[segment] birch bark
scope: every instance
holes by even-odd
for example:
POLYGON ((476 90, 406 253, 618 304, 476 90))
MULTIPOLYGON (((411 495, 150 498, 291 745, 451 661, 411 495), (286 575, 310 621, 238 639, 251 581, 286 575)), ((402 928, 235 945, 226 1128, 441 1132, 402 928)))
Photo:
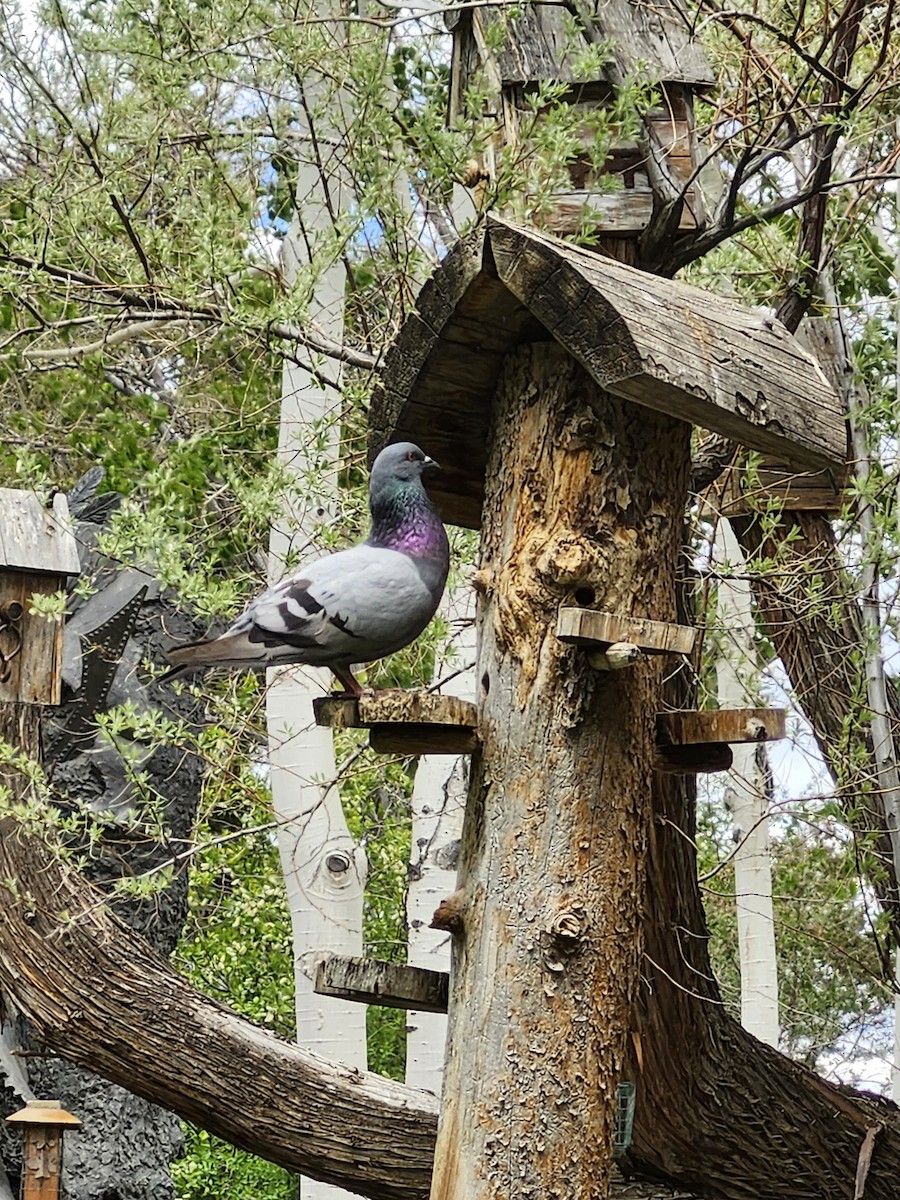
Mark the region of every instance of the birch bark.
MULTIPOLYGON (((733 745, 733 765, 727 776, 725 799, 731 813, 736 844, 734 859, 736 904, 741 977, 741 1023, 747 1031, 775 1048, 779 1035, 778 990, 768 819, 767 773, 764 747, 750 744, 733 745)), ((721 709, 746 707, 752 700, 748 683, 753 673, 755 649, 749 579, 741 578, 745 560, 728 520, 722 518, 717 525, 714 555, 717 564, 729 568, 719 582, 717 615, 724 642, 717 663, 718 698, 721 709)))
MULTIPOLYGON (((408 963, 434 970, 450 970, 450 939, 447 931, 430 928, 432 916, 442 899, 454 891, 458 856, 469 775, 469 755, 451 759, 442 755, 423 756, 418 763, 412 798, 412 838, 407 897, 408 963)), ((446 1038, 447 1015, 410 1011, 407 1022, 407 1059, 405 1076, 407 1084, 440 1094, 446 1038)), ((468 589, 452 594, 443 608, 451 623, 461 622, 461 631, 456 643, 460 665, 473 664, 441 690, 445 693, 473 701, 475 693, 475 651, 474 602, 468 589)))
MULTIPOLYGON (((278 828, 278 843, 290 910, 294 943, 297 1035, 300 1046, 361 1069, 366 1067, 365 1007, 314 994, 315 960, 325 951, 358 956, 362 951, 362 918, 366 863, 364 851, 351 838, 340 802, 332 732, 315 725, 311 701, 328 686, 321 672, 291 666, 268 671, 267 710, 270 784, 278 828)), ((284 364, 278 455, 297 485, 288 490, 282 519, 273 526, 270 543, 270 582, 282 577, 286 562, 314 549, 317 528, 328 514, 319 497, 334 498, 339 426, 339 390, 325 387, 322 373, 297 364, 284 364)), ((308 159, 298 166, 297 221, 284 247, 283 270, 289 283, 338 241, 333 218, 341 211, 344 191, 338 169, 330 162, 321 160, 322 130, 308 130, 308 159)), ((343 336, 344 268, 333 250, 318 278, 308 315, 331 340, 340 344, 343 336)), ((351 1194, 324 1182, 305 1179, 302 1184, 303 1200, 334 1200, 351 1194)), ((307 96, 320 102, 307 107, 308 116, 323 108, 324 90, 309 84, 307 96)))

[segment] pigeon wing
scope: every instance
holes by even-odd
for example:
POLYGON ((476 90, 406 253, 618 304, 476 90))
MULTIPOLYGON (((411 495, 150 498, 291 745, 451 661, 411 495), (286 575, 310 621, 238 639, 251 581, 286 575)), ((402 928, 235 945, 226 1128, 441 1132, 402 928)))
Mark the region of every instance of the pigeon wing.
POLYGON ((435 602, 414 561, 408 555, 391 550, 364 545, 326 557, 306 566, 258 598, 230 632, 245 633, 251 641, 259 641, 273 650, 280 646, 297 653, 297 659, 315 665, 371 661, 407 644, 425 627, 435 610, 435 602))

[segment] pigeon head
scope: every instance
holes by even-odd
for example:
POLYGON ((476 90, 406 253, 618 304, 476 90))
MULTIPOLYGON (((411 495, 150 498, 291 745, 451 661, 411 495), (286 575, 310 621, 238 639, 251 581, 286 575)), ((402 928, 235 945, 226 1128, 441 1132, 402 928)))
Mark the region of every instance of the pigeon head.
POLYGON ((380 452, 373 465, 370 481, 370 507, 373 521, 368 543, 424 557, 447 558, 447 539, 442 523, 422 483, 422 472, 438 465, 413 443, 404 442, 389 446, 380 452))
POLYGON ((409 442, 403 442, 386 447, 376 458, 372 468, 370 483, 370 489, 373 494, 385 487, 397 482, 407 483, 420 479, 423 472, 429 468, 435 468, 439 465, 417 446, 409 442))

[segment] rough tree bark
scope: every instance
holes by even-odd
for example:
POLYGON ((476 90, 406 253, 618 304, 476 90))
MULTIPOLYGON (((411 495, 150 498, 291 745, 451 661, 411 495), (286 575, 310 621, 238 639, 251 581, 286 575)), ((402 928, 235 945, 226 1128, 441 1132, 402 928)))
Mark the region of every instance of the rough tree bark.
MULTIPOLYGON (((329 1063, 267 1033, 197 993, 105 908, 103 898, 47 849, 36 832, 5 816, 0 831, 0 983, 51 1050, 169 1108, 206 1129, 289 1168, 342 1184, 377 1200, 415 1200, 428 1195, 437 1103, 429 1094, 329 1063)), ((713 1200, 843 1200, 854 1194, 856 1171, 869 1134, 877 1135, 864 1200, 895 1200, 900 1167, 900 1122, 893 1104, 831 1085, 747 1035, 724 1011, 710 971, 693 847, 694 792, 668 775, 654 780, 654 816, 649 828, 643 981, 636 1007, 627 1076, 639 1084, 632 1162, 645 1173, 680 1183, 713 1200)), ((0 713, 0 734, 27 746, 7 714, 0 713)), ((582 1072, 582 1091, 595 1082, 588 1062, 582 1072)), ((608 836, 611 822, 598 822, 596 836, 608 836)), ((559 1041, 555 1028, 547 1050, 552 1054, 559 1041)))
MULTIPOLYGON (((199 994, 109 910, 102 896, 48 850, 36 831, 4 814, 0 819, 0 982, 18 1010, 32 1021, 47 1050, 55 1051, 245 1149, 301 1173, 387 1200, 426 1195, 437 1107, 434 1096, 325 1059, 282 1040, 199 994)), ((10 739, 8 710, 0 709, 0 735, 10 739)))
POLYGON ((462 929, 456 940, 451 990, 449 1047, 431 1200, 607 1195, 613 1148, 615 1100, 640 962, 640 925, 655 714, 661 697, 662 663, 649 660, 630 672, 595 673, 581 651, 563 645, 553 633, 559 603, 582 603, 617 612, 666 620, 674 617, 675 577, 689 466, 688 426, 607 396, 558 345, 541 343, 510 354, 497 390, 489 452, 479 575, 485 589, 479 612, 480 757, 476 757, 465 820, 456 906, 462 929))

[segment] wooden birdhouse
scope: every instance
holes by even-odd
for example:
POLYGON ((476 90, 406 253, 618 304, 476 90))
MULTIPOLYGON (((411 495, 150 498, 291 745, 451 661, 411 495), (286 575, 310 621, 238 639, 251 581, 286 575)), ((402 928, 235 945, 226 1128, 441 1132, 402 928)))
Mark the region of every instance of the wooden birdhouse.
POLYGON ((58 492, 50 508, 45 508, 33 492, 0 488, 0 703, 60 704, 63 625, 61 618, 38 612, 34 597, 51 596, 65 588, 67 579, 80 573, 77 544, 70 525, 66 497, 58 492))
POLYGON ((478 230, 456 246, 420 294, 417 314, 410 317, 386 359, 382 383, 370 410, 372 455, 390 440, 410 439, 426 447, 444 468, 430 488, 446 520, 470 528, 480 528, 493 393, 504 358, 517 344, 556 341, 608 392, 731 438, 740 445, 770 456, 795 473, 822 472, 842 476, 846 467, 846 432, 842 402, 814 357, 781 324, 721 296, 647 273, 498 218, 488 218, 478 230))
POLYGON ((694 120, 694 95, 713 86, 713 74, 678 10, 667 1, 639 6, 624 0, 608 0, 601 6, 592 6, 576 19, 564 6, 536 3, 511 10, 477 7, 445 14, 453 36, 450 112, 451 124, 481 122, 485 135, 469 174, 477 189, 498 178, 501 157, 506 150, 519 158, 538 140, 540 122, 553 106, 536 103, 542 85, 552 83, 565 88, 558 100, 583 111, 582 148, 567 164, 568 181, 531 215, 541 227, 560 235, 576 234, 588 223, 606 234, 635 237, 649 225, 655 203, 650 171, 661 172, 684 197, 679 229, 701 229, 706 219, 697 178, 699 160, 694 120), (640 135, 616 140, 601 164, 592 148, 597 123, 591 117, 610 105, 614 90, 620 91, 626 80, 644 80, 656 87, 658 102, 643 115, 640 135), (586 78, 583 61, 588 47, 601 45, 607 61, 595 78, 586 78))

